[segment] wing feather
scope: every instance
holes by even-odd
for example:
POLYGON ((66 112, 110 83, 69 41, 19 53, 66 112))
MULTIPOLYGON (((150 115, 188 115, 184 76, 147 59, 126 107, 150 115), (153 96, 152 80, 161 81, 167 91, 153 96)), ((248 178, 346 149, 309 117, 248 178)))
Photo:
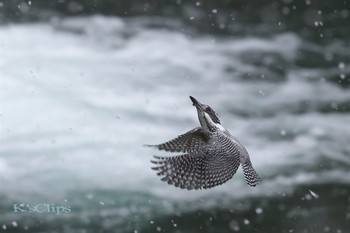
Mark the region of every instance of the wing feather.
POLYGON ((157 145, 149 145, 147 146, 155 147, 160 150, 175 152, 192 153, 199 150, 202 146, 208 143, 209 139, 208 135, 199 127, 198 127, 184 134, 180 135, 176 138, 164 143, 157 145))
POLYGON ((190 190, 193 189, 208 189, 224 183, 231 179, 236 172, 240 164, 238 157, 238 153, 234 154, 230 154, 225 151, 219 149, 213 150, 202 151, 202 153, 190 153, 177 156, 167 157, 154 156, 152 163, 157 165, 151 169, 158 171, 157 175, 162 176, 161 180, 177 187, 190 190))
POLYGON ((152 168, 152 169, 158 171, 157 175, 162 176, 161 180, 177 187, 190 190, 193 189, 199 189, 201 188, 200 184, 201 172, 200 170, 201 158, 192 154, 186 154, 177 156, 169 157, 165 157, 153 156, 157 160, 151 161, 158 166, 152 168))

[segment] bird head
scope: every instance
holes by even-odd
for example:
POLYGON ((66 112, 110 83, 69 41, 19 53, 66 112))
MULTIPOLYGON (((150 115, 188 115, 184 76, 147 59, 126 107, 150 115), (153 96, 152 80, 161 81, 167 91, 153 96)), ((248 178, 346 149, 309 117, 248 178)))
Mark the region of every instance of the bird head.
POLYGON ((225 130, 221 125, 220 121, 218 117, 218 114, 209 106, 201 103, 193 97, 191 95, 190 98, 194 106, 196 107, 198 115, 198 118, 203 129, 211 131, 214 131, 218 129, 222 131, 226 131, 225 130))

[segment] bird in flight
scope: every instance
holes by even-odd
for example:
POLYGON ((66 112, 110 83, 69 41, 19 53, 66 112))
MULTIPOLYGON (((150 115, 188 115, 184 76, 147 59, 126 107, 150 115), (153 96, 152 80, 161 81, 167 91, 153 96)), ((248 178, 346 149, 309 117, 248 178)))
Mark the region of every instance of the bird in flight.
POLYGON ((245 147, 222 126, 216 112, 209 106, 201 103, 190 95, 191 102, 196 107, 199 121, 201 126, 193 129, 167 142, 157 145, 148 145, 157 149, 172 152, 180 152, 184 154, 168 157, 154 156, 154 160, 150 161, 155 165, 152 169, 157 171, 157 175, 162 177, 161 180, 177 187, 190 190, 195 189, 208 189, 224 183, 231 179, 236 172, 241 163, 244 175, 247 184, 254 187, 260 183, 260 178, 252 166, 249 155, 245 147))

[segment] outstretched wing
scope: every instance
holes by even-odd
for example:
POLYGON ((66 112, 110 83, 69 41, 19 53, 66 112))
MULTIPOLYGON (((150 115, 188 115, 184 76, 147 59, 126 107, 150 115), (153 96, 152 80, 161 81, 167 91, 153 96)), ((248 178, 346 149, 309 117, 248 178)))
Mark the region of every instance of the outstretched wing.
POLYGON ((203 158, 192 154, 186 154, 177 156, 169 157, 162 157, 154 156, 155 160, 150 161, 158 166, 152 168, 152 169, 158 171, 157 175, 162 176, 161 180, 171 185, 185 189, 191 190, 192 189, 201 189, 202 174, 202 170, 201 166, 203 158))
POLYGON ((196 151, 208 142, 209 138, 207 134, 199 127, 198 127, 184 134, 180 135, 176 138, 167 142, 157 145, 150 145, 148 146, 155 147, 160 150, 163 150, 173 152, 180 152, 191 153, 196 151))
POLYGON ((205 168, 204 175, 203 177, 205 181, 202 185, 205 189, 214 187, 222 184, 226 182, 233 177, 233 176, 236 172, 240 164, 239 161, 238 156, 237 156, 230 154, 231 155, 224 153, 217 157, 210 156, 208 159, 204 160, 204 164, 203 167, 205 168))
POLYGON ((162 157, 154 156, 155 160, 151 161, 158 166, 151 168, 154 170, 158 171, 157 175, 162 176, 161 180, 166 182, 171 185, 185 189, 191 190, 192 189, 207 189, 224 183, 230 179, 236 172, 239 166, 239 159, 238 154, 227 154, 227 152, 218 150, 212 150, 201 153, 203 154, 194 153, 190 153, 182 155, 170 157, 162 157))

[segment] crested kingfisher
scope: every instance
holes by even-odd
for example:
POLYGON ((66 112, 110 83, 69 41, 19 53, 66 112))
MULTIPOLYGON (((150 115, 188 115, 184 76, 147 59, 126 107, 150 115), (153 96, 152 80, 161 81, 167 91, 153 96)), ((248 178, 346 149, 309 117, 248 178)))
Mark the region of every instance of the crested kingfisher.
POLYGON ((172 152, 180 152, 184 154, 168 157, 154 156, 154 160, 150 161, 156 166, 151 168, 157 171, 157 175, 162 176, 161 180, 180 188, 189 190, 194 189, 207 189, 224 183, 231 179, 236 172, 241 163, 244 175, 247 184, 254 187, 260 183, 260 178, 251 163, 249 155, 245 147, 222 126, 216 112, 209 106, 201 103, 190 95, 191 102, 196 107, 200 126, 167 142, 157 145, 148 145, 157 149, 172 152))

